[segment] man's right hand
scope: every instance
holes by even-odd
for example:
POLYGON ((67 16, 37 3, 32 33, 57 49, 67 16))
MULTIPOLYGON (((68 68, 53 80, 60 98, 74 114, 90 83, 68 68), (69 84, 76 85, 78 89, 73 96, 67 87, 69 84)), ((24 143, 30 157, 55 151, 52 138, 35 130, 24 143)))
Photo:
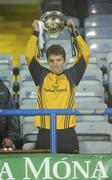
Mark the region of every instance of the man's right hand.
POLYGON ((39 32, 39 20, 35 19, 32 24, 32 26, 34 30, 39 32))

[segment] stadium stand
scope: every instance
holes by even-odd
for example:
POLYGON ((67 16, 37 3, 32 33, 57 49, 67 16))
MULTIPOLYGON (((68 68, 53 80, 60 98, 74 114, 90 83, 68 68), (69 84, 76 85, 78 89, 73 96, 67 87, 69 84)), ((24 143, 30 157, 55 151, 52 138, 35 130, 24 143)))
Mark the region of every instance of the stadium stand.
POLYGON ((105 15, 101 14, 103 15, 93 15, 89 16, 86 18, 85 19, 84 24, 84 28, 91 27, 111 27, 112 25, 112 15, 107 15, 103 14, 105 15))
POLYGON ((76 128, 76 132, 80 135, 84 135, 83 136, 82 140, 81 138, 79 139, 80 147, 80 153, 82 154, 86 154, 103 153, 112 153, 112 124, 111 124, 107 122, 93 122, 89 121, 91 122, 79 122, 76 128), (105 146, 106 144, 108 148, 105 148, 105 146), (93 144, 96 146, 91 146, 93 144))
POLYGON ((91 54, 93 55, 98 54, 99 55, 99 59, 101 64, 101 66, 106 66, 106 54, 110 52, 111 52, 112 48, 112 39, 107 38, 105 39, 103 38, 99 39, 95 38, 97 39, 90 39, 89 38, 88 43, 90 50, 91 54))
MULTIPOLYGON (((85 112, 90 112, 92 113, 95 108, 100 112, 104 110, 106 107, 107 109, 107 105, 103 102, 98 102, 96 103, 95 101, 95 103, 91 101, 89 103, 87 102, 82 101, 81 103, 79 102, 77 102, 77 109, 79 109, 82 113, 85 109, 87 111, 85 112)), ((97 122, 108 122, 108 116, 104 115, 106 116, 101 115, 97 116, 93 115, 95 116, 86 115, 84 116, 77 116, 77 122, 92 122, 90 121, 94 122, 92 121, 97 122)))
POLYGON ((89 27, 85 29, 85 38, 87 42, 90 38, 91 39, 98 38, 98 39, 105 38, 112 38, 112 32, 111 34, 112 30, 112 27, 89 27))
POLYGON ((12 94, 13 84, 13 69, 12 64, 13 60, 12 56, 8 55, 0 54, 0 77, 4 82, 9 89, 12 94))
POLYGON ((40 14, 42 14, 48 11, 58 11, 62 12, 62 5, 61 0, 54 1, 50 0, 41 0, 40 6, 41 6, 40 10, 40 14))
MULTIPOLYGON (((100 153, 104 154, 102 153, 107 154, 112 153, 112 142, 104 141, 81 141, 83 142, 79 142, 80 152, 80 154, 102 154, 100 153)), ((32 149, 34 147, 32 144, 32 149)))
POLYGON ((104 94, 104 90, 103 86, 99 85, 100 86, 97 85, 96 87, 93 85, 90 86, 88 83, 88 86, 85 82, 85 85, 79 85, 77 91, 76 95, 77 99, 79 96, 80 98, 84 97, 88 97, 88 102, 89 100, 89 97, 92 97, 90 99, 93 98, 94 100, 94 97, 98 97, 102 100, 99 100, 104 102, 105 98, 104 94))
POLYGON ((103 82, 103 77, 102 72, 99 68, 89 67, 92 65, 88 65, 87 69, 86 70, 82 79, 83 80, 89 80, 98 81, 100 85, 101 84, 102 86, 103 82))
MULTIPOLYGON (((37 129, 35 125, 33 125, 33 121, 29 121, 30 120, 26 121, 25 120, 24 118, 24 123, 22 123, 21 128, 21 134, 23 138, 23 142, 24 144, 29 143, 36 142, 37 137, 38 133, 39 129, 38 131, 38 127, 37 129)), ((29 119, 31 120, 31 118, 29 119)))
MULTIPOLYGON (((88 9, 89 7, 90 6, 94 4, 101 3, 108 3, 112 1, 110 0, 87 0, 88 9)), ((102 11, 102 13, 103 13, 103 12, 102 11)))
POLYGON ((107 14, 111 14, 112 12, 112 2, 109 2, 111 3, 104 1, 106 2, 100 2, 96 1, 98 2, 90 5, 89 4, 88 11, 88 15, 93 15, 98 14, 96 15, 104 14, 102 15, 107 14))

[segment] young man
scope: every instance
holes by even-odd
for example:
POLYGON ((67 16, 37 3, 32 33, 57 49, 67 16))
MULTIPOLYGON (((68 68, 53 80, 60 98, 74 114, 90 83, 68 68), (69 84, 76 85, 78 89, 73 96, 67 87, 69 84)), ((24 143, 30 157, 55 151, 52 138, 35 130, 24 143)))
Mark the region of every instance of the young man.
MULTIPOLYGON (((36 87, 38 87, 38 91, 37 108, 54 109, 76 109, 75 99, 75 95, 76 89, 82 77, 88 63, 89 55, 89 50, 87 45, 82 38, 78 33, 73 22, 70 20, 67 21, 67 25, 74 39, 77 44, 77 51, 78 53, 76 58, 75 58, 73 66, 71 68, 64 70, 64 64, 66 60, 66 54, 64 48, 59 45, 53 45, 48 48, 46 53, 47 61, 49 65, 49 69, 42 66, 37 57, 38 51, 39 24, 38 20, 34 20, 32 25, 34 30, 33 34, 30 38, 27 45, 26 54, 26 60, 31 74, 35 83, 36 87)), ((76 122, 76 117, 72 115, 67 115, 65 116, 57 116, 57 152, 62 153, 78 153, 79 149, 77 138, 75 130, 76 122)), ((43 116, 36 116, 34 124, 39 128, 39 132, 36 145, 36 149, 50 149, 50 120, 49 116, 43 116)))
MULTIPOLYGON (((1 148, 13 148, 15 143, 19 136, 19 122, 17 118, 18 117, 13 116, 5 117, 6 116, 1 116, 0 119, 0 144, 1 148)), ((8 89, 5 84, 4 84, 2 80, 0 80, 0 109, 15 109, 16 107, 15 103, 8 89)))

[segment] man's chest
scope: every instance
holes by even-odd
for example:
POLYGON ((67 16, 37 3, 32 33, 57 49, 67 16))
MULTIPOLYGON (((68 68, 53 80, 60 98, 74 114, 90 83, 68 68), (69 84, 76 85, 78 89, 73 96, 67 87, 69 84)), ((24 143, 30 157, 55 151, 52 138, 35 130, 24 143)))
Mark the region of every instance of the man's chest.
POLYGON ((45 93, 49 92, 53 93, 51 92, 55 93, 53 92, 58 93, 60 93, 69 91, 70 87, 69 82, 66 76, 64 75, 56 76, 58 75, 55 75, 51 76, 47 76, 44 80, 43 84, 43 88, 42 88, 44 92, 47 92, 45 93))

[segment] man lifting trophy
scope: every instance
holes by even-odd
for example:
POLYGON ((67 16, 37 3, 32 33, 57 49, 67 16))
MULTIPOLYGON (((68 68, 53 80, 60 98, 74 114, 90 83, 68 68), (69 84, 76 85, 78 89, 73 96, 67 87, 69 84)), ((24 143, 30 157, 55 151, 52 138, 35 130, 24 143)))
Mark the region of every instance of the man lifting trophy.
MULTIPOLYGON (((65 15, 60 12, 54 11, 49 11, 42 15, 39 20, 37 19, 32 22, 33 32, 27 44, 26 53, 26 60, 31 74, 37 88, 37 109, 76 109, 75 95, 77 87, 84 73, 88 63, 89 57, 89 51, 88 47, 86 43, 78 32, 74 22, 70 19, 67 19, 65 15), (70 35, 70 40, 75 43, 77 49, 77 53, 75 57, 71 67, 65 70, 65 65, 66 61, 69 62, 68 56, 71 51, 66 52, 65 47, 70 49, 67 38, 69 37, 64 34, 64 30, 66 28, 70 35), (44 67, 39 59, 39 53, 40 49, 44 48, 45 45, 45 51, 47 62, 49 68, 44 67), (59 44, 63 41, 64 43, 59 44)), ((75 128, 77 124, 75 115, 57 115, 56 119, 57 151, 59 153, 79 153, 79 147, 76 133, 75 128)), ((34 124, 39 130, 38 134, 35 149, 50 149, 50 132, 51 126, 50 122, 53 120, 47 115, 43 115, 41 116, 35 116, 34 124)))

